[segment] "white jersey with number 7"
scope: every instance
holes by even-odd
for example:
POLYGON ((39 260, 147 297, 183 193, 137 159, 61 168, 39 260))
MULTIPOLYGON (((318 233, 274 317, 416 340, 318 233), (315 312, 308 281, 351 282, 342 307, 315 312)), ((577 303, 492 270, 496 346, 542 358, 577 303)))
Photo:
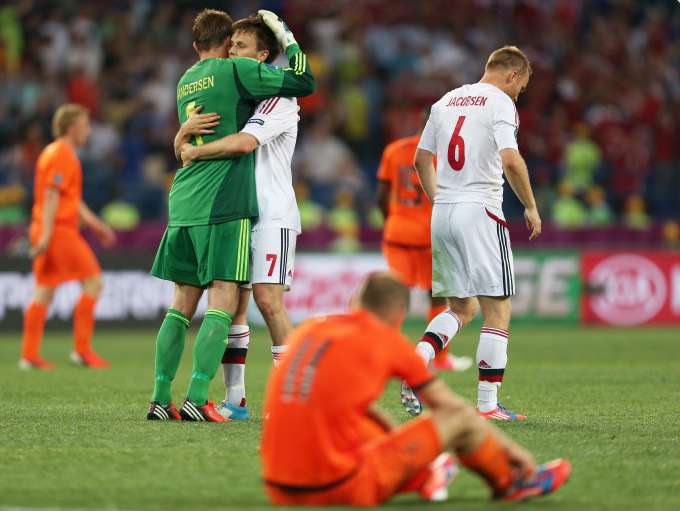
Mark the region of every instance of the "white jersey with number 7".
POLYGON ((462 86, 447 93, 433 106, 419 143, 419 148, 429 151, 437 156, 437 189, 434 204, 448 204, 468 202, 479 203, 500 209, 502 205, 503 191, 503 170, 499 151, 508 148, 517 149, 517 135, 519 120, 513 100, 497 87, 484 83, 477 83, 462 86))

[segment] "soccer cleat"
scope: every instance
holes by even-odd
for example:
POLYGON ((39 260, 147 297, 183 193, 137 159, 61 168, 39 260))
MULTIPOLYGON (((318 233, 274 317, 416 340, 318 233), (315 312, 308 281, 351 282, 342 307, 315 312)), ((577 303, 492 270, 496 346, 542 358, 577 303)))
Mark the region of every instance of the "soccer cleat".
POLYGON ((566 483, 570 477, 572 468, 570 462, 562 459, 557 459, 541 465, 540 465, 534 474, 528 478, 515 481, 511 487, 503 494, 494 496, 495 498, 506 501, 520 501, 549 494, 554 492, 566 483))
POLYGON ((472 367, 473 363, 472 358, 465 356, 458 357, 448 353, 443 357, 435 357, 432 363, 432 368, 436 371, 445 371, 462 372, 472 367))
POLYGON ((401 397, 401 403, 404 408, 410 415, 417 416, 422 413, 422 405, 419 399, 414 391, 404 382, 402 382, 400 395, 401 397))
POLYGON ((175 405, 171 402, 166 406, 161 405, 158 401, 152 401, 149 410, 147 414, 147 420, 181 420, 181 417, 175 405))
POLYGON ((55 368, 54 364, 37 356, 34 358, 29 359, 25 358, 21 358, 19 361, 19 368, 23 370, 50 370, 55 368))
POLYGON ((248 408, 245 404, 242 406, 237 406, 230 402, 225 400, 216 405, 216 411, 223 417, 227 419, 239 421, 248 420, 249 418, 249 413, 248 408))
POLYGON ((499 403, 498 402, 496 409, 486 412, 479 410, 478 409, 478 413, 484 418, 488 420, 505 421, 523 421, 527 419, 527 416, 513 412, 509 410, 499 403))
POLYGON ((429 466, 431 473, 419 491, 421 497, 425 500, 435 502, 442 502, 448 500, 448 486, 460 471, 454 457, 447 453, 441 453, 429 466))
POLYGON ((100 357, 97 353, 92 350, 84 353, 71 352, 69 357, 71 362, 76 365, 96 369, 107 369, 111 367, 108 361, 100 357))
POLYGON ((186 398, 179 412, 182 420, 186 421, 205 422, 229 422, 232 420, 224 417, 218 413, 213 402, 208 400, 205 404, 200 406, 193 403, 186 398))

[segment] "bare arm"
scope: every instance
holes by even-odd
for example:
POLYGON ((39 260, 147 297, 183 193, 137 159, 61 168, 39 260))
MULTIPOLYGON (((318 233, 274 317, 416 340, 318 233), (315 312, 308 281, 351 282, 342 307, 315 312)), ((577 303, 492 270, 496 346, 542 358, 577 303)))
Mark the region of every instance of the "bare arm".
POLYGON ((529 177, 527 165, 517 149, 506 148, 500 151, 501 158, 505 176, 516 195, 525 208, 524 214, 527 227, 532 230, 529 239, 532 240, 539 236, 541 232, 541 220, 538 212, 529 177))
POLYGON ((259 143, 256 137, 247 133, 239 132, 222 138, 206 144, 198 145, 184 144, 180 149, 180 156, 182 161, 185 166, 196 160, 200 160, 219 159, 237 157, 254 151, 258 147, 259 143))
POLYGON ((190 117, 181 125, 175 137, 173 145, 176 158, 181 161, 180 154, 180 150, 183 144, 188 144, 193 136, 213 134, 214 130, 213 128, 219 124, 220 115, 216 113, 201 114, 203 106, 199 106, 194 111, 190 117))
POLYGON ((81 201, 79 210, 79 214, 81 221, 87 228, 91 229, 100 241, 105 247, 109 247, 115 244, 116 240, 115 232, 105 223, 88 207, 84 201, 81 201))
POLYGON ((41 236, 36 245, 32 247, 30 253, 32 257, 36 257, 44 253, 47 249, 51 240, 53 233, 56 215, 60 200, 59 191, 55 188, 47 188, 45 191, 45 196, 43 210, 43 216, 41 236))
POLYGON ((391 185, 389 181, 379 180, 377 189, 378 199, 378 204, 379 208, 382 213, 384 218, 386 219, 389 213, 389 198, 391 190, 391 185))
POLYGON ((422 187, 430 202, 433 204, 436 192, 436 173, 433 160, 433 154, 425 149, 418 148, 415 155, 414 163, 414 167, 417 173, 422 187))

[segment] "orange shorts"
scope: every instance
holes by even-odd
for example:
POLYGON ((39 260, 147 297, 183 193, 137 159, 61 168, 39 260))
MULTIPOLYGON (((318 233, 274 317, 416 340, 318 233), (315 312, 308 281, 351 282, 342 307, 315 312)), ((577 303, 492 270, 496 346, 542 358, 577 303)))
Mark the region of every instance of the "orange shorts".
MULTIPOLYGON (((35 258, 33 262, 33 270, 37 286, 55 287, 70 280, 77 280, 81 281, 95 276, 101 273, 101 269, 94 253, 77 228, 69 227, 55 226, 52 238, 48 248, 45 253, 35 258)), ((29 235, 32 244, 36 244, 40 236, 40 226, 32 224, 29 235)))
POLYGON ((389 269, 401 277, 405 284, 411 287, 418 287, 426 290, 430 290, 432 286, 432 252, 430 247, 409 246, 387 242, 383 242, 382 248, 384 256, 387 262, 389 269))
POLYGON ((359 453, 359 463, 355 472, 347 479, 342 481, 336 486, 319 490, 311 489, 284 489, 278 486, 267 485, 267 492, 272 503, 278 505, 306 505, 325 506, 338 505, 361 506, 377 506, 399 493, 418 490, 425 481, 429 472, 428 466, 442 451, 442 445, 433 422, 430 417, 422 417, 406 424, 362 447, 359 453))

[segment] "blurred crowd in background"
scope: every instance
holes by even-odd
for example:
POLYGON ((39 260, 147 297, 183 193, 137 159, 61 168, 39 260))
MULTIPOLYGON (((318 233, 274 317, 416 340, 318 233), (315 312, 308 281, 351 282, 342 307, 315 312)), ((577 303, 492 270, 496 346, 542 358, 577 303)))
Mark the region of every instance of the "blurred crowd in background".
MULTIPOLYGON (((39 152, 50 140, 50 119, 56 106, 69 100, 89 107, 93 121, 92 137, 82 153, 86 201, 123 231, 143 222, 165 220, 167 192, 177 165, 170 146, 177 127, 176 81, 196 57, 191 46, 191 21, 201 6, 225 9, 235 20, 265 7, 281 13, 308 54, 319 91, 301 101, 301 129, 294 162, 294 178, 305 229, 325 228, 339 233, 338 249, 357 249, 358 231, 380 228, 381 218, 375 206, 375 175, 383 147, 393 139, 418 132, 421 110, 448 90, 480 79, 488 53, 505 44, 516 44, 530 56, 534 71, 528 89, 518 102, 520 148, 527 161, 543 218, 560 229, 623 227, 640 230, 661 229, 666 239, 679 240, 680 200, 680 4, 670 0, 360 0, 215 1, 207 4, 144 0, 91 2, 18 0, 0 8, 0 225, 24 225, 29 217, 34 165, 39 152)), ((503 206, 509 219, 521 217, 522 209, 510 191, 503 206)))

